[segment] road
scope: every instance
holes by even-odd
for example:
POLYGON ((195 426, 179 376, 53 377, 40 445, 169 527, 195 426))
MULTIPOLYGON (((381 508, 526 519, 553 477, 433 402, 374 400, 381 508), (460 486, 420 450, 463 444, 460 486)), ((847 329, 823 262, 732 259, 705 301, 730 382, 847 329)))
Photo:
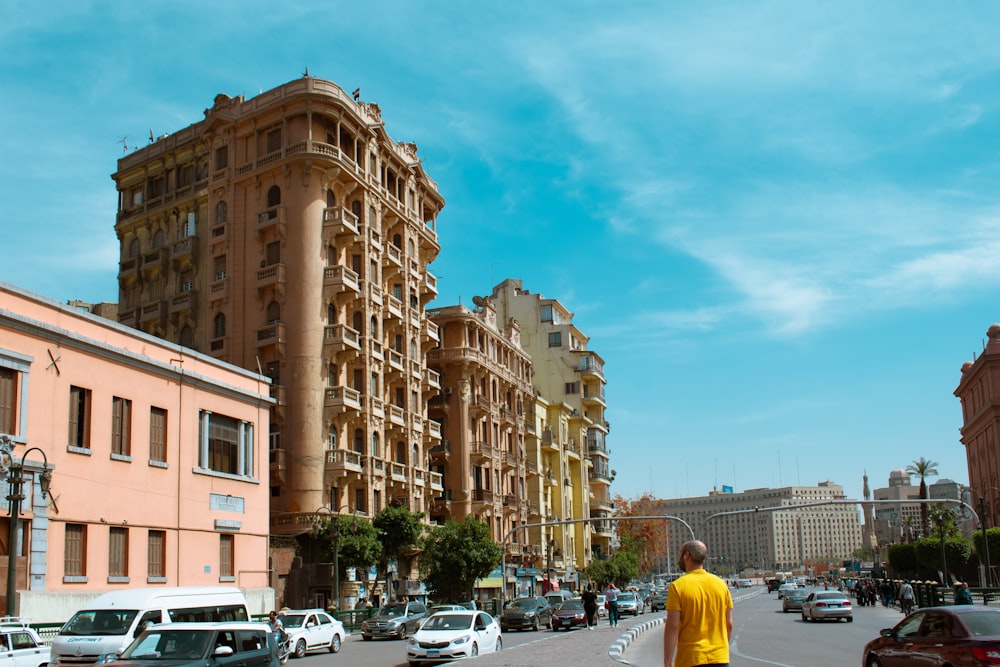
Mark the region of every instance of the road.
MULTIPOLYGON (((737 602, 734 608, 734 631, 731 646, 731 667, 831 667, 860 666, 863 646, 870 640, 878 636, 880 629, 892 626, 903 617, 898 610, 875 607, 853 607, 854 622, 832 621, 816 623, 803 622, 798 612, 783 613, 775 593, 762 592, 747 599, 737 602)), ((633 664, 642 667, 662 667, 662 625, 637 637, 625 652, 624 658, 633 664)))
MULTIPOLYGON (((862 649, 865 643, 878 635, 880 629, 892 626, 903 617, 897 610, 878 607, 854 608, 854 622, 803 623, 798 612, 783 614, 775 593, 768 593, 759 588, 741 590, 737 593, 750 596, 737 602, 734 611, 734 636, 731 648, 731 667, 843 667, 860 666, 862 649)), ((529 667, 614 667, 620 664, 608 657, 608 649, 630 627, 663 619, 664 613, 647 613, 637 618, 624 620, 618 628, 611 629, 604 618, 597 631, 575 630, 570 633, 545 631, 510 632, 503 635, 502 654, 481 656, 467 664, 482 667, 506 666, 529 667)), ((360 635, 351 635, 337 655, 324 652, 311 654, 303 659, 290 661, 286 667, 343 667, 347 665, 364 665, 368 667, 408 667, 405 641, 391 640, 362 641, 360 635)), ((636 667, 662 667, 662 622, 635 637, 621 657, 636 667)))

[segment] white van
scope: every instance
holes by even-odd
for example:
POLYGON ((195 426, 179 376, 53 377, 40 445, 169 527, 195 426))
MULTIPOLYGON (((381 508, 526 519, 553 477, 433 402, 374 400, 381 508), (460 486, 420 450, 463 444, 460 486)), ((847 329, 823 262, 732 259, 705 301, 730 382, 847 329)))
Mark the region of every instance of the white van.
POLYGON ((200 587, 148 588, 125 589, 103 594, 95 598, 75 614, 59 631, 52 643, 50 664, 72 667, 97 663, 104 656, 121 652, 148 626, 161 623, 180 622, 247 621, 252 619, 243 592, 237 587, 204 586, 200 587))

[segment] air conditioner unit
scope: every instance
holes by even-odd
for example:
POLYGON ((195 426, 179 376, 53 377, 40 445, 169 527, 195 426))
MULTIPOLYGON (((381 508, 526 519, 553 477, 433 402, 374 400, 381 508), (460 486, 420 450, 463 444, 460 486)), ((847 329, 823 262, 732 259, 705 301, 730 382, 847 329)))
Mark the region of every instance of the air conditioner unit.
POLYGON ((444 387, 441 392, 443 396, 448 396, 452 395, 453 390, 452 387, 444 387))

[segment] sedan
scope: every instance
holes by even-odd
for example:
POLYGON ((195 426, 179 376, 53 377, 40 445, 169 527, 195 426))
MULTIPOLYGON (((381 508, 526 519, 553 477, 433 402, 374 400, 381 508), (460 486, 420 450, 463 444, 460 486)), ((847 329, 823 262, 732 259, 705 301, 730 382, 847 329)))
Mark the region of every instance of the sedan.
POLYGON ((795 589, 786 591, 782 599, 782 610, 786 613, 793 610, 801 610, 803 603, 808 596, 808 591, 803 588, 797 588, 795 589))
POLYGON ((502 631, 506 632, 510 629, 517 629, 521 630, 530 628, 537 631, 543 626, 549 626, 551 622, 552 609, 545 597, 521 597, 514 600, 506 607, 500 616, 500 623, 502 631))
POLYGON ((853 621, 851 602, 844 593, 837 591, 814 591, 808 595, 802 603, 801 610, 801 617, 803 621, 811 621, 829 619, 838 620, 842 618, 849 622, 853 621))
POLYGON ((279 618, 288 637, 293 655, 297 658, 303 658, 310 650, 328 650, 334 653, 339 652, 346 635, 342 622, 334 618, 325 611, 316 609, 312 610, 285 610, 280 613, 279 618))
POLYGON ((666 590, 662 592, 657 592, 652 595, 649 600, 649 604, 651 612, 657 612, 665 609, 667 598, 666 590))
POLYGON ((1000 664, 1000 609, 968 606, 926 608, 913 612, 892 628, 880 630, 880 637, 869 642, 864 648, 863 663, 864 667, 897 667, 917 664, 931 666, 954 665, 982 666, 1000 664))
POLYGON ((439 662, 475 657, 483 653, 500 651, 502 647, 502 639, 500 626, 494 618, 484 611, 463 610, 439 612, 430 617, 407 641, 407 660, 412 667, 427 662, 439 662))
POLYGON ((568 630, 574 627, 587 627, 588 624, 586 614, 582 600, 575 599, 565 601, 555 606, 553 610, 551 625, 553 631, 564 629, 568 630))

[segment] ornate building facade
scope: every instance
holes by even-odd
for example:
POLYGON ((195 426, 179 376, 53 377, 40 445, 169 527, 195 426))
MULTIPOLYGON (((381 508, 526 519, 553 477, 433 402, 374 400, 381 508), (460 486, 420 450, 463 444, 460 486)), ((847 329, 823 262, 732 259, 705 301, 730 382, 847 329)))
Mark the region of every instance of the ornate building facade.
MULTIPOLYGON (((438 341, 437 327, 426 318, 425 305, 437 295, 436 278, 427 268, 440 251, 435 222, 445 203, 434 181, 425 173, 414 144, 394 141, 386 132, 378 105, 356 101, 334 83, 306 76, 251 98, 218 95, 204 119, 122 158, 114 175, 120 197, 116 228, 121 247, 119 321, 248 369, 258 369, 271 378, 270 486, 272 535, 294 535, 309 531, 320 511, 372 516, 390 502, 428 513, 443 489, 441 476, 428 469, 428 452, 442 442, 438 425, 426 416, 427 399, 439 391, 438 375, 425 366, 426 351, 438 341)), ((329 584, 307 592, 310 601, 330 596, 329 584)), ((398 593, 404 594, 418 584, 405 580, 398 593)))

